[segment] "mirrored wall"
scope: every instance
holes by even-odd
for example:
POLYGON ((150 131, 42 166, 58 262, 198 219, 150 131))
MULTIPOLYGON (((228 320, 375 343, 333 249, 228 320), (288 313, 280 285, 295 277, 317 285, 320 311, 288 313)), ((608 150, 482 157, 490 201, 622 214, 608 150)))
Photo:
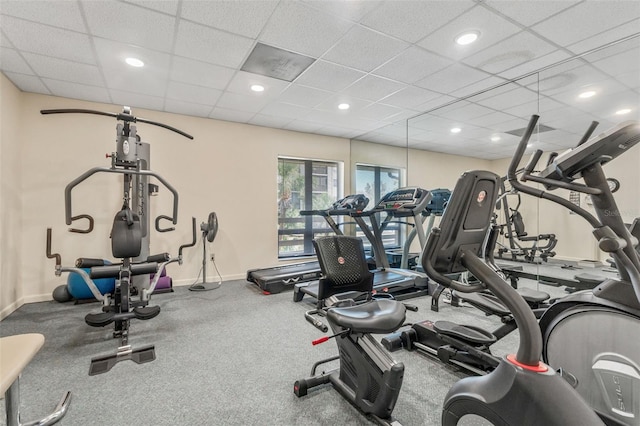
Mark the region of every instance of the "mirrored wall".
MULTIPOLYGON (((536 169, 544 168, 550 152, 560 153, 576 146, 592 123, 598 122, 594 136, 624 121, 640 119, 640 37, 635 36, 615 43, 518 79, 434 109, 407 120, 407 182, 429 188, 453 187, 461 172, 474 169, 489 169, 501 176, 505 176, 511 159, 531 116, 535 114, 540 116, 536 130, 528 142, 525 160, 537 149, 545 152, 536 169)), ((514 192, 506 181, 504 194, 496 212, 496 223, 502 231, 495 253, 506 260, 517 260, 522 268, 534 271, 542 283, 548 274, 572 280, 581 273, 600 274, 602 269, 593 266, 606 265, 606 254, 601 253, 591 233, 591 228, 583 219, 564 208, 547 201, 514 192)), ((605 166, 605 173, 620 185, 615 195, 624 221, 629 224, 640 215, 640 198, 636 195, 640 182, 640 148, 635 147, 605 166)), ((589 196, 565 190, 556 190, 556 194, 591 210, 589 196)), ((517 168, 525 166, 524 160, 517 168)))

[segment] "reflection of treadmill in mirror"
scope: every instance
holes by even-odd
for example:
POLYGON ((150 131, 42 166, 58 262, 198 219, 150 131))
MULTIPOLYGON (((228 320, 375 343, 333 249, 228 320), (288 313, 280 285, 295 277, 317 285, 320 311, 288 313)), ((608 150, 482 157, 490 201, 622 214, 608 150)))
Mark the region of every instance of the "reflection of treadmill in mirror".
MULTIPOLYGON (((294 284, 304 282, 316 280, 320 277, 321 273, 318 261, 311 261, 267 268, 252 269, 247 271, 247 281, 255 283, 266 294, 274 294, 292 288, 294 284)), ((349 216, 351 212, 360 211, 367 207, 369 199, 362 194, 354 194, 337 201, 329 209, 323 210, 303 210, 299 212, 301 216, 319 216, 325 219, 332 231, 339 235, 344 234, 339 227, 345 223, 340 224, 336 223, 332 216, 349 216)))
MULTIPOLYGON (((385 195, 373 209, 367 211, 353 212, 349 214, 358 225, 371 245, 371 251, 376 263, 377 268, 374 272, 374 292, 391 294, 397 301, 429 294, 428 277, 423 273, 404 269, 390 268, 383 242, 383 233, 386 227, 396 218, 413 218, 416 232, 423 247, 427 239, 424 232, 422 212, 431 199, 430 191, 414 187, 406 187, 391 192, 385 195), (377 213, 386 213, 386 217, 380 222, 377 217, 377 213), (370 226, 364 219, 369 218, 370 226)), ((300 302, 306 294, 317 298, 318 281, 295 284, 294 291, 294 302, 300 302)))

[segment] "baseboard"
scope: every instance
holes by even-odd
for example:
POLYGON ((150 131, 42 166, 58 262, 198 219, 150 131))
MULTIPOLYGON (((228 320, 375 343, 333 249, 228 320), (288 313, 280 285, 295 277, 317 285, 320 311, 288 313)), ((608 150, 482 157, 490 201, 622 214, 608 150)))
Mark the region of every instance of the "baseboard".
MULTIPOLYGON (((196 278, 190 278, 192 279, 187 279, 173 280, 173 286, 189 286, 202 280, 202 278, 194 279, 196 278)), ((235 280, 246 279, 246 274, 237 274, 233 275, 226 275, 222 277, 222 282, 230 281, 235 280)), ((217 276, 208 276, 208 281, 217 283, 221 281, 221 278, 217 276)))
POLYGON ((21 307, 25 302, 24 303, 24 298, 21 298, 16 301, 12 303, 0 311, 0 321, 2 320, 21 307))

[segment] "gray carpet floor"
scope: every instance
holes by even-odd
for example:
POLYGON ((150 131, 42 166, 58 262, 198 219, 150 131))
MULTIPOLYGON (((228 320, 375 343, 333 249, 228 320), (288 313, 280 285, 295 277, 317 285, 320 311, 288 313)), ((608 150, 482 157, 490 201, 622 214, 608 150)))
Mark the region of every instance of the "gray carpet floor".
MULTIPOLYGON (((99 311, 99 304, 62 304, 52 301, 25 305, 0 322, 0 336, 33 332, 42 333, 46 339, 45 345, 24 371, 21 379, 22 419, 28 421, 49 414, 66 389, 72 392, 71 406, 61 425, 275 425, 358 425, 371 424, 329 386, 313 391, 307 397, 297 398, 293 393, 293 384, 297 379, 307 377, 314 362, 337 353, 333 340, 313 347, 311 341, 323 335, 304 320, 303 313, 313 305, 308 297, 299 303, 292 302, 292 291, 266 296, 253 284, 241 280, 225 282, 219 289, 207 292, 189 292, 186 287, 177 287, 174 293, 154 295, 151 302, 163 308, 160 316, 148 321, 132 320, 129 343, 134 347, 155 344, 157 360, 141 365, 128 361, 118 363, 110 372, 95 376, 88 376, 91 357, 115 352, 119 342, 111 337, 113 327, 93 328, 84 323, 85 314, 99 311)), ((393 415, 403 425, 440 425, 441 407, 446 391, 466 373, 415 352, 397 351, 393 356, 406 365, 402 390, 393 415)), ((499 324, 499 318, 488 317, 472 307, 453 307, 441 301, 440 313, 431 312, 429 295, 407 301, 419 306, 419 312, 407 312, 407 322, 414 322, 426 319, 445 319, 492 328, 499 324)), ((493 345, 496 354, 512 353, 518 344, 516 333, 493 345)), ((1 405, 0 421, 4 421, 4 404, 1 405)))

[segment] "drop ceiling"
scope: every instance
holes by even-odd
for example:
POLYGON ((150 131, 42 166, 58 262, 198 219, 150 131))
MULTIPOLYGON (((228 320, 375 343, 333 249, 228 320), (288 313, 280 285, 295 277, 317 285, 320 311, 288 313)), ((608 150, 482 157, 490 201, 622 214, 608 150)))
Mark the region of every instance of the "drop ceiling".
MULTIPOLYGON (((569 63, 546 79, 515 86, 511 84, 433 112, 416 132, 411 147, 491 159, 508 156, 508 146, 478 142, 481 130, 489 127, 508 131, 523 127, 520 123, 546 101, 550 112, 573 103, 573 91, 600 82, 612 91, 587 111, 589 116, 610 115, 621 92, 635 105, 635 118, 640 105, 640 36, 640 1, 505 1, 501 0, 413 1, 312 0, 308 1, 156 1, 74 0, 26 1, 0 0, 0 69, 21 91, 141 108, 347 138, 356 138, 400 146, 407 144, 407 119, 612 42, 633 37, 608 51, 610 55, 589 55, 569 63), (313 63, 291 82, 240 70, 258 43, 313 58, 313 63), (463 144, 456 145, 434 122, 439 120, 443 130, 452 120, 471 127, 463 144), (481 33, 477 42, 466 46, 455 45, 454 37, 470 29, 481 33), (123 62, 126 57, 138 57, 146 66, 136 69, 123 62), (266 89, 258 94, 249 89, 255 83, 266 89), (350 103, 349 110, 338 110, 339 103, 350 103), (551 95, 541 101, 538 90, 551 95)), ((570 118, 557 115, 544 123, 557 129, 563 126, 557 120, 570 118)), ((563 145, 564 141, 549 142, 549 149, 563 145)))

